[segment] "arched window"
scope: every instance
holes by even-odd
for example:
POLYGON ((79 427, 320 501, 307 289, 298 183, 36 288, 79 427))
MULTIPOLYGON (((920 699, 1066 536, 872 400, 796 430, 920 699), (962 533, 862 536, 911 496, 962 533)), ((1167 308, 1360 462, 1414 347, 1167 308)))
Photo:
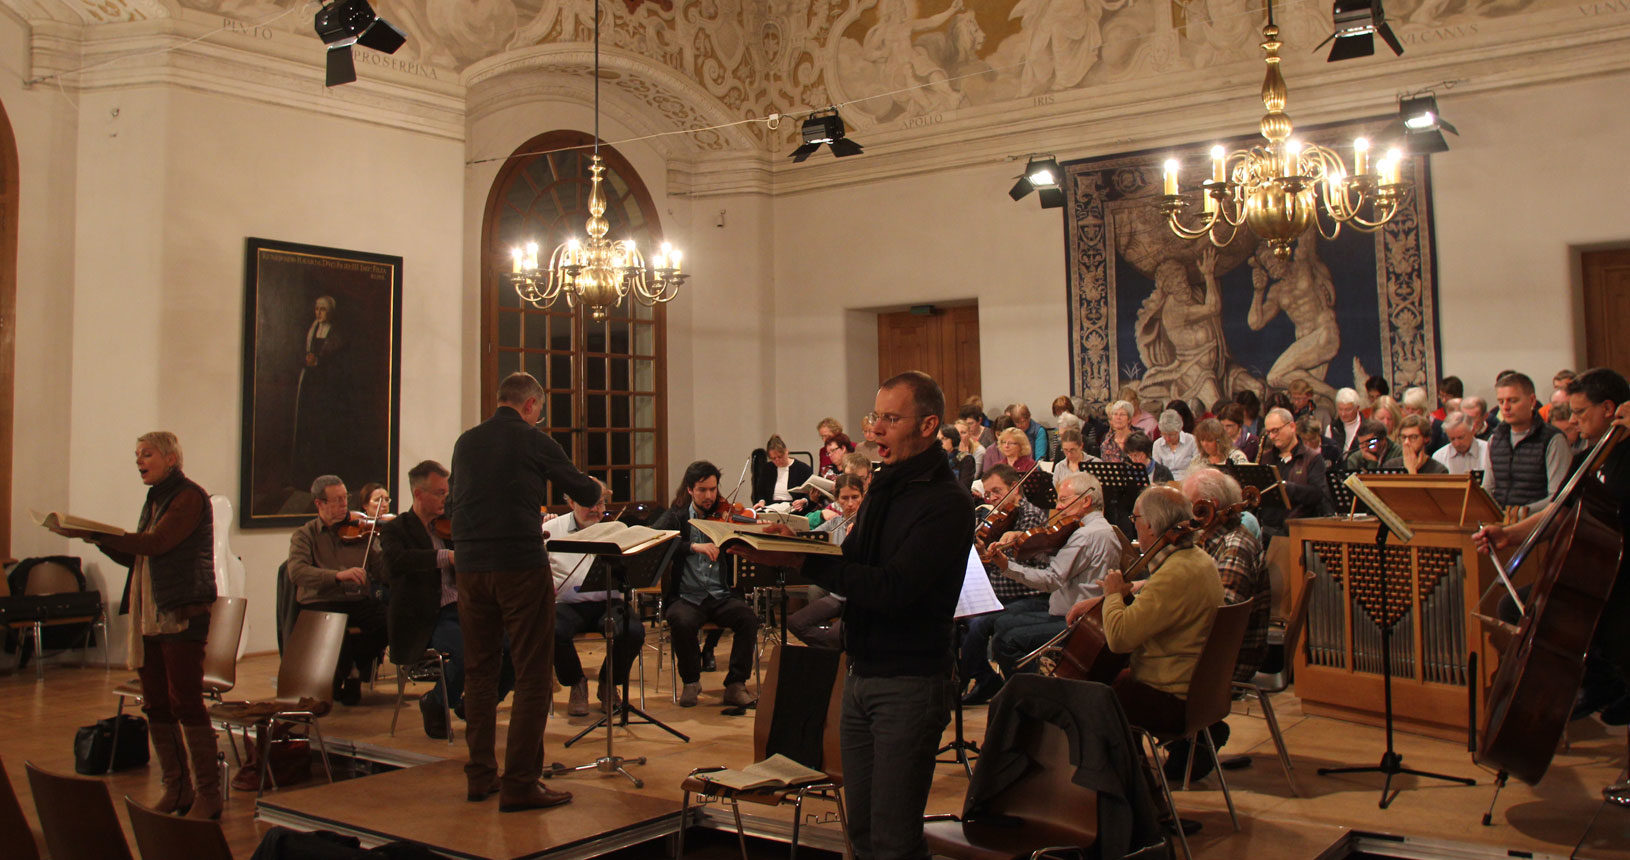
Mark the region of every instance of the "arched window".
MULTIPOLYGON (((545 260, 555 245, 572 236, 583 237, 590 188, 589 149, 565 149, 593 143, 591 135, 574 131, 553 131, 526 141, 500 170, 489 193, 483 227, 482 254, 483 301, 482 382, 484 414, 491 414, 499 379, 519 369, 530 373, 542 383, 548 395, 541 426, 563 446, 578 468, 607 482, 617 502, 667 503, 665 427, 665 315, 663 307, 647 308, 628 297, 604 322, 592 322, 582 310, 569 308, 563 298, 546 311, 525 303, 501 276, 511 268, 511 248, 535 240, 545 260)), ((630 163, 617 151, 603 144, 599 150, 606 166, 603 184, 611 240, 633 238, 643 250, 661 235, 652 198, 630 163)), ((564 505, 564 497, 551 487, 551 504, 564 505)))

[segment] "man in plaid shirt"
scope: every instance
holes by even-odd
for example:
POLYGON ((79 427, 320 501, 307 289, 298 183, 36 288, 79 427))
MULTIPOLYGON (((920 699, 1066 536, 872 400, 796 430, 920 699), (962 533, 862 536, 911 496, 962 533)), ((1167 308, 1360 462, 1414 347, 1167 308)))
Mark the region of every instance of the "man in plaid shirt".
MULTIPOLYGON (((1260 539, 1243 520, 1251 514, 1243 513, 1226 518, 1207 540, 1204 548, 1217 564, 1226 604, 1252 603, 1252 609, 1233 677, 1235 682, 1248 682, 1253 678, 1266 653, 1271 602, 1269 577, 1265 551, 1260 539)), ((1242 500, 1242 489, 1234 478, 1214 468, 1198 469, 1183 482, 1183 493, 1192 503, 1204 498, 1214 502, 1220 512, 1242 500)), ((1186 742, 1178 741, 1168 746, 1168 778, 1181 779, 1188 750, 1186 742)), ((1193 778, 1198 779, 1209 773, 1214 764, 1209 753, 1203 749, 1197 750, 1193 778)), ((1219 721, 1210 728, 1218 749, 1224 744, 1230 733, 1226 721, 1219 721)))
MULTIPOLYGON (((972 683, 962 702, 965 707, 987 703, 1002 686, 1003 680, 991 666, 988 652, 997 619, 1009 611, 1040 606, 1044 612, 1048 595, 1003 575, 994 565, 986 564, 986 572, 996 597, 1003 603, 1005 610, 971 618, 961 644, 959 663, 959 679, 972 683)), ((983 491, 987 504, 998 504, 1020 481, 1020 474, 1011 466, 1003 464, 995 467, 984 477, 983 491)), ((1020 491, 1014 491, 1017 505, 1008 532, 1022 532, 1046 524, 1047 512, 1030 503, 1020 491)), ((1038 558, 1037 564, 1045 564, 1052 557, 1050 553, 1038 558)))

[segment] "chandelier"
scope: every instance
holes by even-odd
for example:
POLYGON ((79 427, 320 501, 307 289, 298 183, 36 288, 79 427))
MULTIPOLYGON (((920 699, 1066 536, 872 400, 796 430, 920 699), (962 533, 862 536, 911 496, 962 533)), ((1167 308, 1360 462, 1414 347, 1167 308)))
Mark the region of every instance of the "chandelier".
POLYGON ((1394 147, 1372 163, 1369 140, 1354 139, 1352 172, 1348 173, 1339 154, 1327 147, 1291 139, 1292 123, 1284 111, 1288 91, 1280 69, 1280 43, 1270 1, 1262 45, 1267 70, 1260 95, 1267 112, 1259 123, 1263 144, 1230 152, 1220 145, 1211 148, 1211 178, 1201 184, 1202 211, 1188 224, 1183 217, 1192 204, 1180 191, 1177 160, 1166 160, 1163 172, 1163 192, 1156 202, 1174 233, 1187 240, 1206 236, 1219 248, 1232 242, 1241 224, 1268 243, 1276 257, 1289 258, 1295 239, 1315 225, 1325 239, 1334 239, 1344 224, 1370 234, 1395 216, 1411 187, 1401 176, 1402 152, 1394 147))
POLYGON ((553 250, 546 269, 540 268, 539 245, 534 241, 512 250, 512 271, 506 275, 521 299, 536 307, 547 308, 563 297, 569 307, 585 306, 594 321, 603 321, 629 294, 646 307, 673 300, 688 276, 681 271, 682 253, 664 241, 648 265, 632 238, 615 242, 607 239, 606 201, 602 189, 603 161, 599 154, 600 8, 596 2, 594 25, 594 148, 590 165, 591 185, 586 223, 587 241, 571 238, 553 250))

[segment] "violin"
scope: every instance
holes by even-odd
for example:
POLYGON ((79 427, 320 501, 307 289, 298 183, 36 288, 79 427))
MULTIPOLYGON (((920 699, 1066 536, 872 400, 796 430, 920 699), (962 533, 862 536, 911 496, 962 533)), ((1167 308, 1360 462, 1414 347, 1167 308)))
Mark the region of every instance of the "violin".
POLYGON ((451 541, 452 537, 452 517, 444 513, 434 518, 430 524, 430 531, 443 541, 451 541))
POLYGON ((980 559, 986 563, 996 563, 999 556, 1009 554, 1022 559, 1050 552, 1057 552, 1081 525, 1083 515, 1071 513, 1069 509, 1090 497, 1083 495, 1077 497, 1068 508, 1057 511, 1044 524, 1020 533, 1002 549, 991 547, 980 552, 980 559))
MULTIPOLYGON (((1116 653, 1109 649, 1103 629, 1102 604, 1101 600, 1062 632, 1020 660, 1017 665, 1024 666, 1050 652, 1056 653, 1051 673, 1054 677, 1112 683, 1119 672, 1129 666, 1129 655, 1116 653)), ((1216 505, 1209 500, 1201 499, 1193 503, 1194 517, 1175 524, 1162 533, 1138 559, 1122 573, 1129 582, 1140 575, 1161 550, 1213 525, 1217 515, 1216 505)))
POLYGON ((704 519, 732 523, 756 523, 758 519, 756 510, 741 504, 721 499, 704 519))
POLYGON ((351 511, 347 520, 341 523, 336 529, 341 542, 345 544, 351 544, 360 543, 371 539, 377 526, 382 525, 377 518, 369 517, 358 511, 351 511))
POLYGON ((975 539, 981 550, 995 538, 1007 532, 1012 522, 1013 514, 1021 497, 1019 494, 1026 480, 1040 466, 1040 461, 1036 461, 1031 467, 998 501, 984 516, 976 526, 975 539))

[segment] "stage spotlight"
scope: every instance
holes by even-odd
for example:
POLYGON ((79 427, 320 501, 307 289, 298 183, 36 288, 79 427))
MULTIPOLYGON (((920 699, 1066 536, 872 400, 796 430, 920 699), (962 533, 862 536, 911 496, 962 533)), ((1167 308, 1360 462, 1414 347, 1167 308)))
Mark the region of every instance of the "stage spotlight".
POLYGON ((1326 43, 1335 40, 1326 62, 1335 62, 1374 54, 1374 36, 1379 35, 1396 56, 1403 54, 1403 47, 1386 21, 1382 0, 1334 0, 1332 16, 1335 32, 1313 50, 1317 51, 1326 43))
POLYGON ((1037 191, 1042 209, 1062 207, 1064 200, 1064 193, 1061 185, 1062 171, 1055 157, 1049 154, 1030 156, 1024 172, 1010 191, 1010 197, 1017 202, 1032 191, 1037 191))
POLYGON ((387 21, 378 17, 366 0, 342 0, 322 7, 315 16, 314 29, 327 46, 326 87, 356 81, 352 46, 356 44, 391 55, 405 43, 406 37, 387 21))
POLYGON ((845 137, 845 127, 835 107, 815 114, 804 120, 801 130, 803 142, 790 156, 795 163, 801 163, 817 151, 823 144, 828 145, 835 157, 843 157, 863 153, 861 145, 845 137))
POLYGON ((1402 143, 1412 154, 1430 154, 1448 151, 1449 147, 1442 133, 1447 131, 1458 136, 1458 130, 1439 115, 1435 96, 1428 94, 1401 98, 1399 102, 1399 122, 1402 127, 1402 143))

